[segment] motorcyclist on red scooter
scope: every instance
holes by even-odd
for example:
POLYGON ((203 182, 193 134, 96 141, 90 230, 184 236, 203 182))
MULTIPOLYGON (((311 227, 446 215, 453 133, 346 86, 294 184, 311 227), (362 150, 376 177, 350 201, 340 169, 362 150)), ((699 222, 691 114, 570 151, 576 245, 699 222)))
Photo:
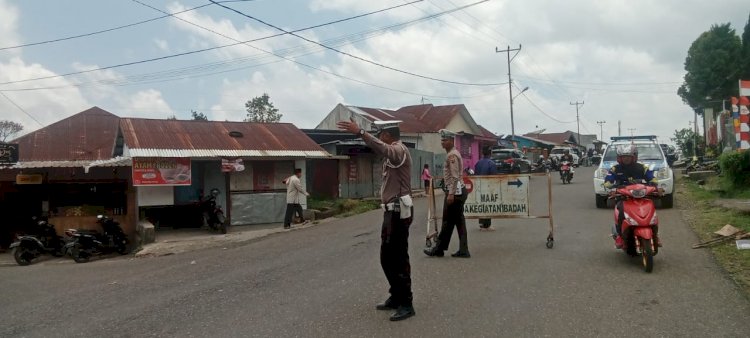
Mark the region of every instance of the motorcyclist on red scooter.
MULTIPOLYGON (((616 147, 617 160, 618 164, 614 165, 609 171, 604 180, 604 187, 608 189, 633 182, 641 182, 645 181, 645 184, 656 186, 657 181, 652 170, 646 165, 637 162, 637 147, 633 144, 627 145, 620 145, 616 147)), ((622 200, 618 200, 616 206, 619 211, 618 221, 614 226, 612 230, 612 235, 615 241, 615 246, 619 249, 623 247, 623 240, 621 235, 622 223, 625 217, 622 205, 622 200)), ((661 245, 657 235, 658 233, 658 227, 654 226, 654 235, 659 246, 661 245)))
POLYGON ((570 150, 566 149, 565 149, 563 153, 564 154, 559 157, 559 163, 557 164, 558 168, 557 168, 561 175, 562 175, 562 163, 566 161, 569 162, 569 166, 571 174, 572 173, 574 173, 573 166, 574 162, 574 158, 572 154, 570 154, 570 150))

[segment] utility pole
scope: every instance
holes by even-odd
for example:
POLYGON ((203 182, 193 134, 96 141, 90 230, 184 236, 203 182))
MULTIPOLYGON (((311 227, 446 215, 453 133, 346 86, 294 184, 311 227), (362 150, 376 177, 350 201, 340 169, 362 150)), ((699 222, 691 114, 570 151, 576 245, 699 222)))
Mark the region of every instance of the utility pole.
POLYGON ((595 122, 600 126, 600 140, 603 141, 603 124, 607 123, 605 122, 607 121, 599 121, 595 122))
POLYGON ((694 113, 694 119, 693 126, 695 130, 694 131, 693 143, 694 153, 693 160, 697 162, 697 138, 699 130, 699 128, 697 122, 697 110, 695 110, 694 113))
POLYGON ((511 121, 512 135, 511 142, 515 141, 514 119, 513 104, 513 95, 512 91, 513 85, 511 75, 511 69, 510 65, 512 60, 519 54, 522 47, 519 43, 519 47, 512 49, 508 45, 505 50, 499 50, 496 46, 496 53, 503 52, 507 54, 508 77, 509 81, 508 85, 509 87, 510 109, 511 121), (516 51, 516 52, 511 59, 510 54, 512 51, 516 51))
POLYGON ((636 128, 628 128, 629 132, 630 130, 631 137, 634 136, 634 130, 635 132, 636 128))
POLYGON ((622 121, 618 120, 618 136, 622 136, 621 131, 621 122, 622 121))
POLYGON ((576 106, 577 132, 577 142, 580 147, 580 132, 579 113, 579 106, 581 106, 583 105, 585 101, 580 102, 576 101, 575 103, 571 102, 570 105, 574 105, 576 106))

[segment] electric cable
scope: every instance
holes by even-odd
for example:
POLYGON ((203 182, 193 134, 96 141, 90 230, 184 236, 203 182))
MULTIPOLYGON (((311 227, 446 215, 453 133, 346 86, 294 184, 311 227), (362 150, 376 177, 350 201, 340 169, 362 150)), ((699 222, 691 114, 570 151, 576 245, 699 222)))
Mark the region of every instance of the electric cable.
MULTIPOLYGON (((235 46, 251 42, 255 42, 301 31, 308 30, 346 21, 365 16, 408 5, 408 4, 394 6, 384 9, 347 18, 307 27, 295 30, 288 33, 281 33, 263 37, 221 46, 217 46, 163 56, 154 58, 130 62, 114 65, 67 73, 63 74, 55 75, 19 80, 2 82, 0 85, 19 83, 77 75, 103 70, 112 69, 140 64, 193 54, 235 46)), ((212 1, 212 4, 216 4, 223 7, 219 2, 212 1)), ((179 18, 170 14, 169 16, 179 18)), ((415 0, 417 2, 424 0, 415 0)))
MULTIPOLYGON (((213 0, 209 0, 216 5, 260 23, 285 33, 296 37, 313 44, 318 45, 324 48, 343 55, 374 65, 397 72, 421 78, 439 82, 461 85, 472 86, 497 86, 505 83, 474 83, 446 80, 418 74, 389 66, 373 61, 364 58, 329 46, 304 37, 293 32, 289 31, 237 10, 227 6, 220 4, 213 0)), ((483 0, 461 7, 465 8, 477 5, 488 1, 490 0, 483 0)))

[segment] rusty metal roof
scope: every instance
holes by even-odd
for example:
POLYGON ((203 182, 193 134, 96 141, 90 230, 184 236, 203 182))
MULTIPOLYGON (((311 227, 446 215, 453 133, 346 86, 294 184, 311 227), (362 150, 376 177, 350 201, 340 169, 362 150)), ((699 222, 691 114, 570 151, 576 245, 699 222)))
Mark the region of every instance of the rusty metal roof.
POLYGON ((122 118, 120 124, 128 154, 132 157, 331 157, 328 153, 294 125, 289 123, 263 123, 149 119, 131 118, 122 118))
POLYGON ((419 105, 402 107, 395 111, 391 110, 351 106, 347 106, 347 108, 371 121, 388 120, 401 120, 400 129, 402 133, 434 133, 446 127, 454 117, 462 111, 466 109, 464 104, 439 106, 434 106, 430 104, 419 105))
POLYGON ((563 133, 542 133, 524 134, 523 136, 536 138, 537 139, 558 144, 563 144, 567 141, 574 140, 573 136, 573 132, 567 131, 563 133))
POLYGON ((23 136, 10 143, 19 143, 19 162, 44 161, 87 161, 112 159, 119 126, 119 117, 98 107, 93 107, 23 136))

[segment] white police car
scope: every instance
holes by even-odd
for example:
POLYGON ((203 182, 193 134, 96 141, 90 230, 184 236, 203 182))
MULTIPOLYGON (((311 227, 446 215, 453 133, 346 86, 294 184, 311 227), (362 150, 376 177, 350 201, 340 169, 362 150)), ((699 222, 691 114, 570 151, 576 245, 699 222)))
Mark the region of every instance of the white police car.
POLYGON ((655 136, 619 136, 617 137, 612 137, 612 142, 605 150, 599 166, 595 172, 593 182, 595 195, 595 199, 597 208, 606 208, 608 192, 603 186, 604 181, 609 169, 617 163, 616 156, 616 150, 617 146, 625 144, 633 144, 637 147, 638 153, 638 162, 648 165, 650 169, 654 171, 654 175, 658 182, 659 187, 664 190, 664 194, 660 202, 662 208, 669 208, 673 207, 674 178, 672 170, 667 163, 667 159, 655 136))

